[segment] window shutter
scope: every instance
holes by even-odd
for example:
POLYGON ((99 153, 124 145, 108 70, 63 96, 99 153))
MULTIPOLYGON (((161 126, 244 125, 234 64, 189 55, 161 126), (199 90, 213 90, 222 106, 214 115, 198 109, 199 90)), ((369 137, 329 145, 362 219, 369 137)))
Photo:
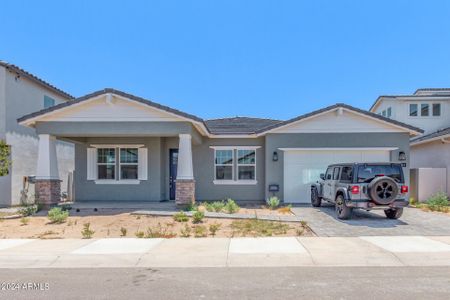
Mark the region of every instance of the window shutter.
POLYGON ((97 154, 96 148, 87 148, 87 180, 96 180, 97 178, 96 154, 97 154))
POLYGON ((141 180, 147 180, 147 176, 148 160, 148 149, 146 148, 139 148, 138 151, 138 179, 141 180))

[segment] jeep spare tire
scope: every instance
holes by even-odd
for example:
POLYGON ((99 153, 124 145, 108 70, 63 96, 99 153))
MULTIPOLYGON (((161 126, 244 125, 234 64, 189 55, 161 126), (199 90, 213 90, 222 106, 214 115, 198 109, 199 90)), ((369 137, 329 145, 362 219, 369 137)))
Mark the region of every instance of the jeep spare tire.
POLYGON ((371 199, 376 203, 381 205, 385 205, 389 204, 393 202, 397 196, 399 191, 398 187, 396 183, 392 178, 386 176, 382 176, 374 179, 368 184, 368 194, 371 199))

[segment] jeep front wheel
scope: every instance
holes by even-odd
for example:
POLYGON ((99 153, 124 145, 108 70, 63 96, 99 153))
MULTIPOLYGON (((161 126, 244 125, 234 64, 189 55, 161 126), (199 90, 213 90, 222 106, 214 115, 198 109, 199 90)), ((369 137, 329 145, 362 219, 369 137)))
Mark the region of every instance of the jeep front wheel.
POLYGON ((352 208, 347 206, 345 203, 345 200, 343 196, 342 195, 338 195, 336 198, 335 205, 335 210, 338 218, 343 220, 348 219, 351 217, 352 213, 352 208))
POLYGON ((403 212, 403 208, 397 208, 395 209, 390 209, 384 210, 385 214, 388 219, 397 219, 401 217, 403 212))
POLYGON ((321 205, 321 198, 319 196, 318 191, 316 187, 313 187, 311 190, 311 203, 313 207, 320 207, 321 205))

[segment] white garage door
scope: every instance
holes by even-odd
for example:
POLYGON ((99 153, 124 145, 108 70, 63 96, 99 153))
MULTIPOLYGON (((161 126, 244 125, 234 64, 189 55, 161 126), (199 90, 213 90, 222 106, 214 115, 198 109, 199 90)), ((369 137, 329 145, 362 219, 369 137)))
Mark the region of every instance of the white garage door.
POLYGON ((390 151, 385 149, 381 150, 374 150, 370 149, 360 150, 353 150, 338 148, 334 148, 331 150, 324 150, 320 149, 308 150, 285 150, 284 155, 284 201, 290 203, 310 203, 310 184, 317 181, 321 173, 325 173, 327 165, 335 163, 362 162, 390 162, 390 151))

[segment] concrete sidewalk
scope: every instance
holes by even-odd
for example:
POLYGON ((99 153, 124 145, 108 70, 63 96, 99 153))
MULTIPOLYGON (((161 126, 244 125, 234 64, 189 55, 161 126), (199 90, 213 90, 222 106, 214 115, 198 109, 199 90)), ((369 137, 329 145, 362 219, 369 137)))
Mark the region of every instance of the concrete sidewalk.
POLYGON ((144 239, 130 238, 100 239, 85 240, 81 239, 36 240, 28 239, 0 239, 0 268, 72 268, 95 267, 251 267, 320 266, 450 266, 450 236, 431 237, 415 236, 367 236, 365 237, 297 237, 239 238, 144 239))

